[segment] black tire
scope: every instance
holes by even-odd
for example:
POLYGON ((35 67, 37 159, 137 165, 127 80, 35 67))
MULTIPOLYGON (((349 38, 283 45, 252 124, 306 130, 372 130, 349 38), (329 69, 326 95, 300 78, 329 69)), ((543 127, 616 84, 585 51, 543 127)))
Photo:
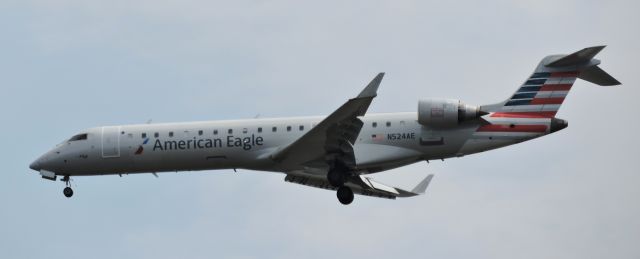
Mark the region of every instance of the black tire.
POLYGON ((338 188, 337 193, 337 197, 341 204, 346 205, 351 204, 354 199, 354 194, 352 190, 348 187, 344 186, 342 186, 338 188))
POLYGON ((73 192, 72 188, 68 187, 65 187, 63 191, 64 196, 68 198, 72 197, 73 196, 73 192))

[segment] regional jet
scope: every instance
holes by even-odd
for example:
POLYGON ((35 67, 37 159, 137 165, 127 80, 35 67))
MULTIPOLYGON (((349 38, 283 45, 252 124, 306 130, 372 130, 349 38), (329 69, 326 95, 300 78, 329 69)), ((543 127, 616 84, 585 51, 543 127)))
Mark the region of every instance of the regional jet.
POLYGON ((417 112, 367 114, 367 110, 375 97, 384 73, 380 73, 356 96, 348 101, 328 116, 312 117, 279 118, 106 126, 86 129, 59 144, 33 162, 29 167, 38 172, 42 178, 55 181, 59 177, 67 184, 62 193, 67 197, 74 195, 69 183, 72 176, 114 175, 168 172, 225 169, 243 169, 283 173, 287 182, 336 191, 339 202, 346 205, 352 202, 355 194, 391 199, 416 196, 424 193, 434 175, 430 174, 410 190, 388 186, 372 179, 369 175, 422 161, 460 157, 519 143, 559 131, 568 126, 566 121, 555 116, 577 77, 601 86, 619 85, 619 82, 599 67, 600 61, 594 58, 605 46, 597 46, 583 49, 568 55, 553 55, 543 58, 534 71, 507 100, 491 105, 470 105, 454 99, 426 99, 418 101, 417 112))

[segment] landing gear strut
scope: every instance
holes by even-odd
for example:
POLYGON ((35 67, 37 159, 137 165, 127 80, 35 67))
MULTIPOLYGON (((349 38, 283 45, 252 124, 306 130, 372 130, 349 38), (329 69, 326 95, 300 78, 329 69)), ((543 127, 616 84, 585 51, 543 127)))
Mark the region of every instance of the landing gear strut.
POLYGON ((348 179, 349 174, 348 173, 350 170, 343 162, 339 161, 334 161, 331 165, 329 170, 327 173, 327 179, 332 186, 337 187, 343 186, 344 184, 348 179))
POLYGON ((69 198, 73 196, 73 191, 71 187, 70 186, 70 177, 67 175, 63 177, 62 181, 64 181, 66 186, 63 190, 63 193, 65 197, 69 198))
POLYGON ((335 187, 339 187, 343 185, 346 181, 346 176, 342 171, 334 169, 331 169, 327 174, 327 179, 331 185, 335 187))
POLYGON ((346 166, 342 161, 336 161, 331 164, 331 166, 327 174, 327 180, 333 187, 337 187, 337 197, 341 204, 347 205, 351 203, 354 198, 354 194, 351 188, 344 185, 348 180, 350 176, 350 168, 346 166))
POLYGON ((354 194, 350 187, 344 186, 339 187, 337 191, 337 197, 341 204, 342 203, 343 205, 347 205, 349 204, 353 201, 354 197, 354 194))

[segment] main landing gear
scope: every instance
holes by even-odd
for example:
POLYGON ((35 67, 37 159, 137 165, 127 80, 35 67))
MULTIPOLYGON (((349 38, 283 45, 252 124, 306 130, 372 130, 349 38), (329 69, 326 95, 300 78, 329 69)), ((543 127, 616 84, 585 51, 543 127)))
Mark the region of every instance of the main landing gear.
POLYGON ((345 186, 347 179, 347 175, 341 170, 331 169, 327 174, 327 179, 332 186, 338 187, 337 192, 337 198, 343 205, 347 205, 353 202, 354 194, 350 187, 345 186))
POLYGON ((69 198, 73 196, 73 191, 71 187, 70 186, 70 177, 67 175, 60 180, 63 181, 64 181, 66 186, 63 190, 63 193, 65 197, 69 198))
POLYGON ((344 186, 340 186, 337 191, 337 197, 341 204, 342 203, 343 205, 347 205, 349 204, 353 201, 354 197, 354 194, 350 187, 344 186))

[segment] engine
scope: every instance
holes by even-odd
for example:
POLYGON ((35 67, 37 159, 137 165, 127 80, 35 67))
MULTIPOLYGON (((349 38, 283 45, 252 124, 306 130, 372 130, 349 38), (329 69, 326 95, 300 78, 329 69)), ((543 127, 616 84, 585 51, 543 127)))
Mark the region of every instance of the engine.
POLYGON ((465 121, 474 120, 488 113, 480 111, 479 107, 465 104, 459 100, 451 99, 428 99, 426 100, 420 100, 418 106, 418 122, 422 125, 430 127, 443 128, 447 128, 454 127, 465 121))

